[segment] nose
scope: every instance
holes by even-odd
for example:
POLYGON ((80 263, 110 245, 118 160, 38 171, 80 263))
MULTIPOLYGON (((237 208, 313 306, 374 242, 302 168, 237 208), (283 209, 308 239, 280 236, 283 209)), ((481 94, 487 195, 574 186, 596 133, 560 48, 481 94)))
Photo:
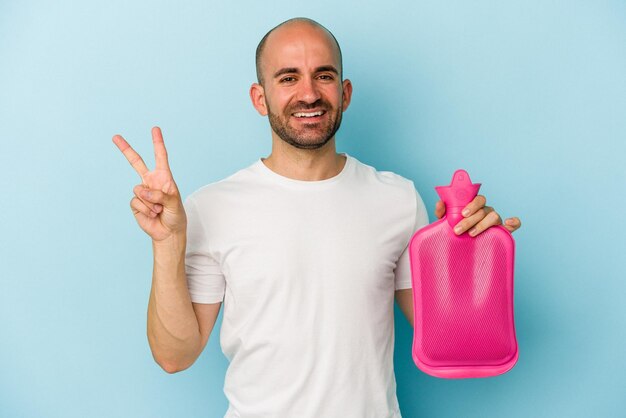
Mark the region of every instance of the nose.
POLYGON ((320 99, 321 96, 318 87, 315 82, 316 79, 309 77, 302 78, 299 86, 298 95, 298 100, 308 103, 313 103, 320 99))

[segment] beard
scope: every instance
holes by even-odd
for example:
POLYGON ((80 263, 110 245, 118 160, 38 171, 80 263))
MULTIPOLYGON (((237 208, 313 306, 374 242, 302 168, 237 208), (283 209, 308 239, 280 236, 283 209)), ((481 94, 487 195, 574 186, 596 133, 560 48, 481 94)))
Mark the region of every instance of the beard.
POLYGON ((325 100, 320 99, 311 104, 300 102, 286 109, 283 115, 275 114, 267 104, 269 122, 272 129, 283 141, 299 149, 318 149, 322 147, 333 138, 340 126, 342 118, 342 112, 340 108, 333 111, 332 106, 325 100), (289 118, 295 118, 292 114, 298 112, 306 111, 312 109, 321 109, 325 111, 325 120, 321 122, 310 123, 298 128, 294 127, 289 124, 289 118))

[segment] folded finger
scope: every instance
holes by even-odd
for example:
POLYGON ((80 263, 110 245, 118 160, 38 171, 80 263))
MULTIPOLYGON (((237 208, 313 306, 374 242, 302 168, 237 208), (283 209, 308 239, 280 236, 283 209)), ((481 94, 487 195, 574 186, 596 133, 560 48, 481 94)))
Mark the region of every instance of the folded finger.
POLYGON ((468 217, 472 215, 482 208, 485 207, 486 203, 486 197, 482 195, 478 195, 463 209, 462 214, 464 217, 468 217))
POLYGON ((519 218, 517 217, 513 217, 511 218, 507 218, 505 221, 503 226, 510 232, 513 232, 521 227, 521 222, 519 218))
POLYGON ((146 204, 136 197, 133 197, 130 203, 131 208, 135 216, 142 215, 151 218, 157 217, 157 214, 149 208, 146 204))
POLYGON ((496 211, 492 210, 488 212, 484 218, 478 223, 468 232, 470 236, 476 236, 490 227, 502 224, 501 218, 496 211))
POLYGON ((485 218, 488 212, 483 207, 468 217, 463 219, 455 225, 454 232, 459 235, 474 227, 485 218))
POLYGON ((161 191, 150 189, 142 185, 138 185, 134 187, 133 191, 136 197, 149 208, 155 212, 159 214, 162 210, 164 201, 163 193, 161 191))

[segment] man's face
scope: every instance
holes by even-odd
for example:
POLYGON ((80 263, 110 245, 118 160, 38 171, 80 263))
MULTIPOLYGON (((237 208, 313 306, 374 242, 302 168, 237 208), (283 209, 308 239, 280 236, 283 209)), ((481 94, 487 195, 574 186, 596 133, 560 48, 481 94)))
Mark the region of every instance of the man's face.
POLYGON ((333 39, 322 29, 303 24, 294 24, 275 30, 268 39, 262 57, 263 90, 266 110, 272 130, 279 138, 295 147, 303 149, 315 149, 320 148, 333 138, 341 123, 342 113, 347 107, 351 90, 343 94, 349 81, 342 82, 340 74, 340 58, 333 39))

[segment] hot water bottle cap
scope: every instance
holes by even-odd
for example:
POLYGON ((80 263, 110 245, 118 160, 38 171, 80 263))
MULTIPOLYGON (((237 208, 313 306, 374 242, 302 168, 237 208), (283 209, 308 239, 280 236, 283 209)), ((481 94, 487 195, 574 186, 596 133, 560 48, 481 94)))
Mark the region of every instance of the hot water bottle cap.
POLYGON ((463 217, 461 214, 462 209, 476 197, 481 186, 480 183, 473 184, 468 174, 465 170, 459 169, 453 175, 450 186, 435 186, 436 191, 446 206, 446 217, 451 227, 454 227, 463 217))

